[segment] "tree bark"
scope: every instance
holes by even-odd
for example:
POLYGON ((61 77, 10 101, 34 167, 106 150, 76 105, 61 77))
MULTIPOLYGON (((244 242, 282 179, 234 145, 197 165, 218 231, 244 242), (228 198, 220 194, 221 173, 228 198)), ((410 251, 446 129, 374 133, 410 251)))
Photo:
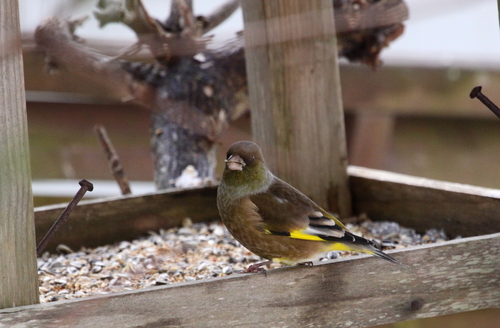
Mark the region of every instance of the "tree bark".
POLYGON ((166 189, 174 186, 175 180, 188 165, 193 165, 200 178, 213 180, 216 161, 215 154, 215 143, 217 138, 229 122, 237 118, 248 109, 247 90, 244 49, 240 39, 216 51, 207 50, 194 58, 190 57, 179 58, 174 66, 168 67, 154 64, 149 66, 125 63, 125 70, 131 72, 135 79, 154 86, 155 93, 153 97, 151 137, 151 144, 155 168, 155 182, 158 189, 166 189))

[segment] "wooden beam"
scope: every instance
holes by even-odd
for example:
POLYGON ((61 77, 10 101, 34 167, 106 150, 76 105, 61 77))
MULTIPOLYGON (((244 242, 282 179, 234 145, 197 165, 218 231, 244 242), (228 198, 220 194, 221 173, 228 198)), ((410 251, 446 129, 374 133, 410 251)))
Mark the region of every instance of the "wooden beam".
POLYGON ((299 0, 246 0, 242 4, 245 27, 245 53, 247 64, 247 73, 252 119, 253 138, 263 149, 267 161, 273 172, 296 187, 314 200, 321 206, 328 208, 344 217, 350 215, 350 195, 348 189, 346 169, 347 163, 344 121, 342 106, 336 44, 335 28, 332 1, 326 0, 303 1, 299 0))
POLYGON ((389 264, 379 259, 367 256, 357 256, 311 267, 298 266, 270 271, 266 274, 235 274, 228 277, 120 293, 77 300, 61 301, 0 311, 0 323, 10 326, 53 326, 56 322, 58 327, 164 327, 171 326, 194 327, 253 327, 364 327, 488 308, 498 308, 500 303, 498 264, 498 253, 500 249, 500 234, 460 239, 436 245, 421 246, 390 253, 399 260, 407 264, 409 268, 389 264))
POLYGON ((440 181, 377 170, 373 170, 360 167, 350 166, 348 170, 350 179, 355 214, 367 213, 370 218, 377 221, 381 220, 394 221, 404 226, 413 228, 421 232, 431 228, 442 229, 451 237, 462 236, 462 237, 483 235, 500 231, 500 190, 440 181))
MULTIPOLYGON (((131 240, 152 231, 181 226, 182 219, 189 216, 193 222, 199 222, 220 219, 216 205, 216 186, 203 188, 163 191, 152 194, 138 195, 85 201, 81 201, 70 215, 67 222, 62 226, 47 247, 48 250, 54 250, 56 246, 62 243, 76 250, 83 246, 90 247, 103 245, 123 240, 131 240)), ((66 206, 66 204, 39 207, 35 210, 37 240, 40 241, 66 206)))
POLYGON ((17 0, 1 0, 0 5, 0 123, 0 272, 0 308, 4 308, 36 303, 38 302, 38 291, 33 206, 28 139, 21 46, 18 4, 17 0))
POLYGON ((479 85, 483 85, 483 91, 495 104, 500 104, 500 93, 495 92, 500 82, 500 75, 496 68, 486 66, 470 67, 433 67, 418 65, 401 67, 384 65, 375 72, 359 66, 350 65, 341 67, 341 73, 343 101, 346 111, 361 110, 379 115, 386 114, 405 116, 446 117, 481 118, 499 121, 496 116, 492 113, 477 99, 470 99, 469 94, 473 87, 479 85))

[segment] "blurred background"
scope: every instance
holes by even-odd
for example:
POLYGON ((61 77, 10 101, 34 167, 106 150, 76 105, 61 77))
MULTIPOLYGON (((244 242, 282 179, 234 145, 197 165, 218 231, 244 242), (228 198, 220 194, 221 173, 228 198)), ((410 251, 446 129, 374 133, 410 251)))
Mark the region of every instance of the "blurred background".
MULTIPOLYGON (((484 94, 500 103, 499 87, 500 45, 497 3, 493 0, 454 1, 406 0, 411 16, 405 23, 405 33, 382 51, 383 66, 374 71, 364 66, 348 64, 346 60, 340 60, 343 98, 345 108, 350 164, 443 180, 496 188, 500 186, 500 171, 493 165, 500 150, 500 121, 478 101, 469 99, 469 92, 475 85, 482 85, 484 94)), ((52 15, 73 18, 89 15, 88 19, 76 33, 99 52, 114 53, 135 41, 135 34, 122 24, 110 24, 101 30, 92 14, 96 1, 45 0, 41 1, 20 0, 21 22, 24 41, 24 55, 34 190, 38 205, 57 200, 52 198, 66 195, 64 184, 52 191, 46 187, 49 179, 80 179, 107 180, 111 179, 106 161, 93 131, 93 124, 104 124, 122 160, 126 173, 133 182, 133 193, 153 191, 153 172, 149 147, 149 112, 121 102, 122 95, 94 80, 70 75, 64 69, 54 75, 45 74, 44 59, 34 49, 33 31, 44 18, 52 15)), ((232 38, 243 28, 241 9, 215 29, 213 47, 218 47, 232 38)), ((250 138, 248 116, 234 124, 221 138, 221 152, 236 139, 250 138)), ((144 4, 153 17, 165 19, 170 7, 170 1, 145 0, 144 4)), ((102 183, 92 197, 120 193, 115 184, 102 183)), ((196 15, 205 13, 220 1, 195 1, 196 15)))
MULTIPOLYGON (((340 68, 350 164, 441 180, 500 189, 500 172, 497 168, 500 151, 500 120, 477 100, 468 98, 473 86, 482 85, 484 94, 500 105, 500 41, 497 0, 406 0, 411 17, 406 21, 404 34, 382 52, 383 66, 374 71, 365 66, 349 64, 342 59, 340 68)), ((107 160, 93 131, 94 124, 104 125, 122 161, 126 174, 131 181, 133 194, 154 191, 153 168, 150 151, 149 112, 137 106, 123 103, 120 92, 107 88, 94 79, 73 76, 63 69, 56 75, 46 74, 44 58, 35 50, 33 39, 34 28, 46 17, 54 15, 71 18, 89 15, 89 19, 76 32, 89 45, 104 53, 115 53, 134 42, 135 34, 123 25, 109 25, 101 30, 91 14, 97 1, 39 0, 19 0, 23 38, 24 64, 35 206, 65 201, 74 195, 78 180, 89 179, 97 186, 87 197, 118 196, 121 192, 109 172, 107 160)), ((500 310, 483 310, 468 313, 383 326, 388 327, 498 327, 500 310)), ((251 138, 249 114, 232 124, 221 137, 218 158, 222 161, 224 151, 233 141, 251 138)), ((215 30, 212 47, 218 47, 234 37, 243 27, 241 9, 215 30)), ((163 21, 169 12, 170 0, 143 0, 149 13, 163 21)), ((195 14, 203 14, 222 1, 195 1, 195 14)))
MULTIPOLYGON (((376 71, 360 65, 352 65, 342 60, 341 72, 343 99, 345 108, 350 164, 443 180, 496 188, 500 186, 500 171, 493 168, 500 150, 500 121, 478 101, 469 99, 469 92, 475 85, 482 85, 484 93, 493 100, 498 99, 499 81, 500 47, 497 2, 493 0, 464 1, 460 0, 435 1, 425 0, 408 0, 410 19, 405 21, 405 33, 382 52, 383 66, 376 71)), ((122 104, 120 95, 104 88, 95 81, 71 75, 63 70, 56 75, 48 75, 44 70, 44 59, 34 50, 32 38, 33 31, 43 18, 53 15, 76 18, 89 14, 89 18, 76 34, 86 40, 87 44, 103 52, 115 52, 134 42, 136 36, 127 27, 112 23, 101 30, 91 14, 96 1, 70 1, 52 0, 38 1, 20 0, 20 8, 23 37, 33 179, 36 196, 47 194, 53 197, 59 194, 41 182, 48 179, 80 179, 107 180, 111 178, 106 161, 92 129, 94 124, 104 124, 122 159, 125 171, 131 180, 145 182, 133 185, 134 192, 153 191, 152 176, 153 172, 149 147, 149 113, 134 106, 122 104)), ((214 48, 233 38, 243 27, 240 9, 214 31, 214 48)), ((221 140, 223 148, 237 139, 250 138, 248 116, 230 128, 221 140)), ((164 19, 169 11, 170 1, 154 1, 144 1, 149 12, 158 19, 164 19)), ((221 1, 195 1, 196 14, 202 14, 221 1)), ((96 189, 94 196, 101 196, 96 190, 119 193, 113 183, 96 189)))

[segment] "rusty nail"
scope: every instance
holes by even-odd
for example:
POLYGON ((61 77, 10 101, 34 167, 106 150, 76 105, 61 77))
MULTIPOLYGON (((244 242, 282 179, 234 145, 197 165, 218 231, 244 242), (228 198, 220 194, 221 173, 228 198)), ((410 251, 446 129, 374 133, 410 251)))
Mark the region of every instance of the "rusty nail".
POLYGON ((79 181, 79 186, 80 184, 81 188, 80 190, 84 189, 86 191, 81 195, 83 196, 87 190, 88 191, 92 192, 94 187, 92 183, 84 179, 84 180, 79 181))
POLYGON ((66 220, 71 212, 82 198, 87 191, 93 191, 93 184, 86 180, 82 180, 79 182, 80 188, 74 197, 63 211, 59 217, 52 226, 37 247, 36 251, 38 256, 40 256, 55 233, 66 220))
POLYGON ((495 105, 492 101, 481 92, 482 88, 481 86, 477 86, 472 89, 472 90, 470 94, 470 99, 476 98, 478 99, 488 108, 498 117, 500 118, 500 108, 495 105))

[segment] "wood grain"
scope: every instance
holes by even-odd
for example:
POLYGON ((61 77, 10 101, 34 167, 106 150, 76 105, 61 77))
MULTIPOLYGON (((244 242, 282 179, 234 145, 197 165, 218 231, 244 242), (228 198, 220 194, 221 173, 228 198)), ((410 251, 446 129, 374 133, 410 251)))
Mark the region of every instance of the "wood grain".
POLYGON ((440 181, 377 170, 368 169, 360 167, 349 166, 349 173, 355 213, 367 213, 370 218, 377 221, 383 220, 394 221, 404 226, 413 228, 420 232, 433 228, 442 229, 451 237, 461 236, 465 237, 500 232, 500 190, 440 181))
MULTIPOLYGON (((199 222, 219 219, 218 211, 216 205, 216 186, 203 188, 166 191, 136 196, 128 196, 87 201, 81 201, 47 247, 48 250, 53 250, 57 245, 62 243, 76 250, 82 246, 93 247, 124 240, 130 240, 146 234, 150 231, 156 231, 162 228, 166 229, 180 226, 182 221, 186 217, 190 217, 193 222, 199 222)), ((36 207, 35 215, 37 240, 40 241, 66 206, 66 204, 36 207)))
POLYGON ((18 5, 17 0, 2 0, 0 4, 0 177, 0 308, 10 307, 38 303, 38 292, 34 225, 29 152, 24 86, 18 5))
POLYGON ((359 256, 310 267, 299 266, 269 271, 267 275, 259 274, 234 275, 227 277, 163 287, 70 301, 63 301, 0 311, 0 323, 10 326, 18 325, 24 327, 52 327, 56 322, 58 327, 273 327, 362 327, 481 309, 498 307, 500 303, 500 263, 498 256, 500 249, 500 233, 451 241, 437 245, 422 246, 390 253, 399 260, 409 265, 408 269, 368 256, 359 256))
POLYGON ((252 121, 253 139, 262 147, 267 162, 273 172, 299 189, 322 206, 347 217, 350 213, 350 201, 346 171, 347 165, 344 120, 342 108, 332 1, 315 0, 306 2, 298 0, 250 0, 242 2, 245 27, 245 54, 247 62, 247 73, 252 121))

